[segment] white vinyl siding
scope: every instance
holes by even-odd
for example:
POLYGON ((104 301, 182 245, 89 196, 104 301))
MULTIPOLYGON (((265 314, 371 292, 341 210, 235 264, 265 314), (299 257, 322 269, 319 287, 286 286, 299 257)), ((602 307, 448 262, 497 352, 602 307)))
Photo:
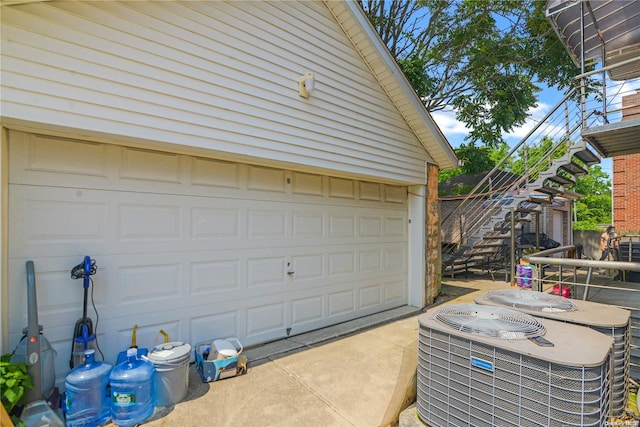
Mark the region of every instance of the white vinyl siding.
POLYGON ((323 2, 188 2, 58 2, 54 1, 2 7, 2 65, 3 123, 25 128, 61 129, 99 139, 110 134, 123 141, 136 141, 143 147, 161 143, 186 152, 213 151, 217 157, 272 166, 286 166, 293 170, 310 170, 331 175, 408 184, 425 184, 425 162, 434 162, 380 84, 323 2), (297 95, 297 78, 307 72, 316 73, 315 90, 307 100, 297 95))

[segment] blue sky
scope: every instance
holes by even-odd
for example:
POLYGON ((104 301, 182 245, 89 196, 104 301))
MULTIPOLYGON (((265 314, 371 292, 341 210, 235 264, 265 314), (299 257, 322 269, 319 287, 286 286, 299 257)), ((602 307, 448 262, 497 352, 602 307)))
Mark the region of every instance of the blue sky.
MULTIPOLYGON (((512 132, 504 135, 506 142, 511 146, 517 144, 528 133, 535 123, 544 117, 558 102, 562 98, 562 94, 554 89, 545 88, 540 92, 538 105, 529 111, 529 119, 524 125, 516 129, 512 132)), ((440 111, 430 113, 453 148, 457 148, 463 141, 469 130, 460 122, 456 120, 453 111, 440 111)), ((600 165, 603 171, 612 177, 612 159, 608 159, 602 159, 600 165)))

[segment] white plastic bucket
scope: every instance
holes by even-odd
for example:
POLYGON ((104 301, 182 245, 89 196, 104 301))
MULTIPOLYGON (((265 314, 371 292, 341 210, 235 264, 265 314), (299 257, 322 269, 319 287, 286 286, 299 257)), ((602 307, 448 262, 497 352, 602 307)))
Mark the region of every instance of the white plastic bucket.
POLYGON ((226 339, 217 339, 213 341, 213 349, 218 352, 219 357, 224 358, 233 357, 238 355, 243 351, 243 347, 239 340, 235 338, 228 338, 226 339), (238 345, 235 345, 231 342, 234 342, 238 345))
POLYGON ((155 369, 154 390, 156 406, 170 406, 180 402, 186 397, 188 391, 189 379, 189 364, 191 348, 190 344, 179 342, 171 342, 158 345, 151 350, 147 356, 148 360, 153 363, 155 369))

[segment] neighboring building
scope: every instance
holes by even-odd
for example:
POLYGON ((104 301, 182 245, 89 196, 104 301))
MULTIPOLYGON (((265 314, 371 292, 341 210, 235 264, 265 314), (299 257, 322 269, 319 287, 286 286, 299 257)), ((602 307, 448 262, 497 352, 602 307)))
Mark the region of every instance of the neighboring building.
MULTIPOLYGON (((613 157, 613 221, 619 234, 629 234, 636 235, 640 234, 640 153, 613 157)), ((630 120, 640 118, 640 90, 636 94, 623 97, 622 103, 623 113, 623 120, 630 120)))
POLYGON ((247 347, 405 305, 423 306, 429 285, 425 249, 440 241, 427 230, 431 197, 437 205, 437 168, 455 168, 456 156, 355 1, 224 2, 64 1, 2 1, 2 15, 2 201, 2 353, 13 350, 27 322, 25 261, 34 260, 37 280, 39 320, 55 350, 58 381, 66 374, 75 322, 82 315, 83 281, 70 279, 70 270, 87 255, 96 260, 88 315, 96 322, 91 302, 98 308, 100 347, 109 362, 130 345, 132 326, 137 323, 137 344, 144 347, 161 342, 160 328, 174 341, 195 342, 214 338, 237 337, 247 347), (307 85, 298 79, 312 73, 307 85))

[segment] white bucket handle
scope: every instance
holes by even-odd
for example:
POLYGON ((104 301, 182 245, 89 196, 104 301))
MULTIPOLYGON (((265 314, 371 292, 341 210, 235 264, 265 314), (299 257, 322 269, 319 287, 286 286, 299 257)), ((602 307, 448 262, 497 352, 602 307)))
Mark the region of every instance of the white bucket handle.
POLYGON ((236 338, 226 338, 227 341, 235 341, 237 344, 236 348, 238 356, 243 350, 243 347, 239 340, 236 338), (239 350, 237 349, 239 346, 239 350))

